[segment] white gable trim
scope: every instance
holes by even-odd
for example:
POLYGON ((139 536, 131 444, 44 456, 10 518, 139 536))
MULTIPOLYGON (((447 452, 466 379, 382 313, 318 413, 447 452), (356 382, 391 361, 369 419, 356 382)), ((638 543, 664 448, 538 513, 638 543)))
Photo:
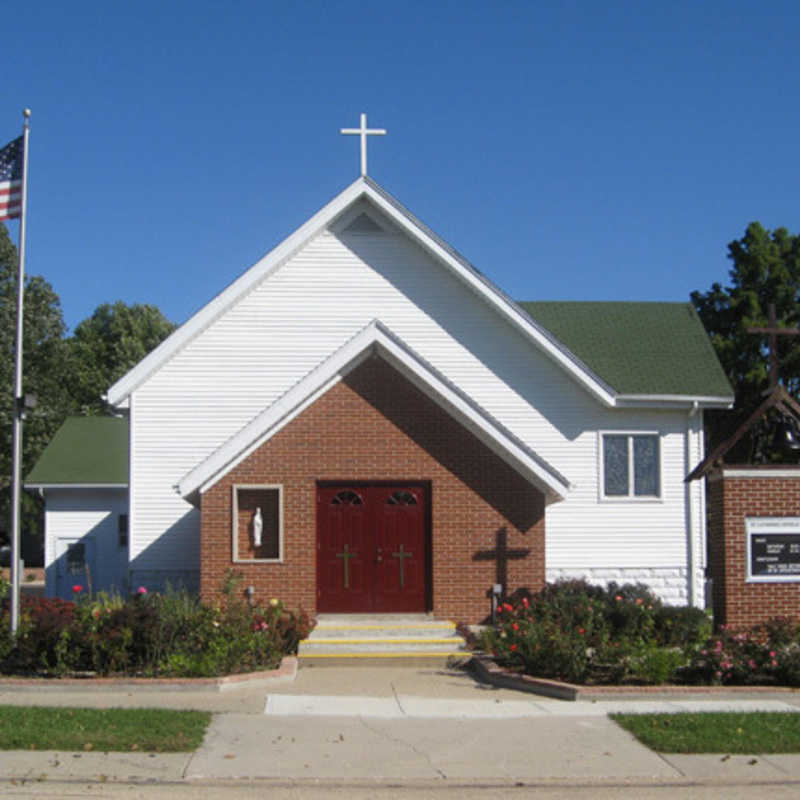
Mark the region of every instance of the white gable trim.
POLYGON ((226 288, 109 389, 106 400, 113 406, 119 406, 145 381, 178 351, 184 347, 267 275, 280 266, 358 200, 364 197, 381 211, 414 241, 448 268, 508 321, 525 335, 605 405, 615 406, 614 390, 598 376, 451 247, 417 219, 394 198, 369 178, 359 178, 331 201, 286 239, 226 288))
POLYGON ((431 399, 466 427, 491 449, 545 494, 548 502, 564 499, 571 486, 563 476, 410 348, 378 320, 374 320, 335 352, 291 389, 185 476, 175 488, 185 499, 194 499, 198 492, 203 493, 326 392, 356 366, 372 354, 378 354, 410 380, 431 399))

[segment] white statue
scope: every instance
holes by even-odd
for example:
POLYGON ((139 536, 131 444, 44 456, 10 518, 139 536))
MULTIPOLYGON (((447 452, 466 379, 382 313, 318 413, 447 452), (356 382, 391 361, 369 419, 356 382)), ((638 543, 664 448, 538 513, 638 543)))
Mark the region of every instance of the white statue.
POLYGON ((257 507, 255 513, 252 524, 253 528, 253 542, 255 547, 260 547, 262 540, 263 522, 260 507, 257 507))

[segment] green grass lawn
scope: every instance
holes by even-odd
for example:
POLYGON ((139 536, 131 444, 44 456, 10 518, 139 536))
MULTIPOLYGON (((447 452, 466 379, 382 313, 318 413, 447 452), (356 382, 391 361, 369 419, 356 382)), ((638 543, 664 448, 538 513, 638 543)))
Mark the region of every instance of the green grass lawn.
POLYGON ((786 712, 754 712, 742 713, 734 712, 704 713, 612 714, 612 719, 635 736, 641 743, 654 750, 667 753, 708 753, 741 754, 800 753, 800 713, 786 712))
POLYGON ((35 750, 178 752, 193 751, 200 745, 212 715, 208 712, 153 709, 99 709, 11 706, 0 706, 0 750, 18 749, 35 750))

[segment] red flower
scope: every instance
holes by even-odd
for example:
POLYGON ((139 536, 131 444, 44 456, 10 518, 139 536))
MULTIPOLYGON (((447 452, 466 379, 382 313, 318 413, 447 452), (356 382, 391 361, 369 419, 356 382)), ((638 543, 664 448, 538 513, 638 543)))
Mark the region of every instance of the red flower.
POLYGON ((584 628, 578 628, 578 631, 577 631, 579 635, 583 635, 585 632, 584 628))
POLYGON ((513 611, 513 607, 510 603, 505 603, 502 605, 502 609, 509 612, 513 611))
POLYGON ((529 601, 527 597, 523 597, 522 600, 522 604, 524 608, 528 608, 530 604, 529 605, 529 601))
POLYGON ((511 644, 510 647, 510 649, 512 652, 517 650, 518 646, 517 644, 511 644))
POLYGON ((79 584, 76 584, 72 586, 72 592, 77 594, 82 592, 83 590, 83 586, 79 584))
POLYGON ((511 626, 514 631, 518 631, 519 630, 519 626, 518 623, 514 622, 511 626))

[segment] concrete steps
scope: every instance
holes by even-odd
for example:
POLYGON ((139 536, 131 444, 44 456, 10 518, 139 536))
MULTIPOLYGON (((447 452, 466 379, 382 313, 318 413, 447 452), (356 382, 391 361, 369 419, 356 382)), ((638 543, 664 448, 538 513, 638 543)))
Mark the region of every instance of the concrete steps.
POLYGON ((453 622, 436 620, 425 614, 349 615, 322 614, 318 617, 317 625, 308 638, 300 642, 298 653, 300 664, 331 665, 339 666, 349 663, 395 666, 402 665, 443 665, 454 658, 469 658, 463 638, 457 634, 453 622))

